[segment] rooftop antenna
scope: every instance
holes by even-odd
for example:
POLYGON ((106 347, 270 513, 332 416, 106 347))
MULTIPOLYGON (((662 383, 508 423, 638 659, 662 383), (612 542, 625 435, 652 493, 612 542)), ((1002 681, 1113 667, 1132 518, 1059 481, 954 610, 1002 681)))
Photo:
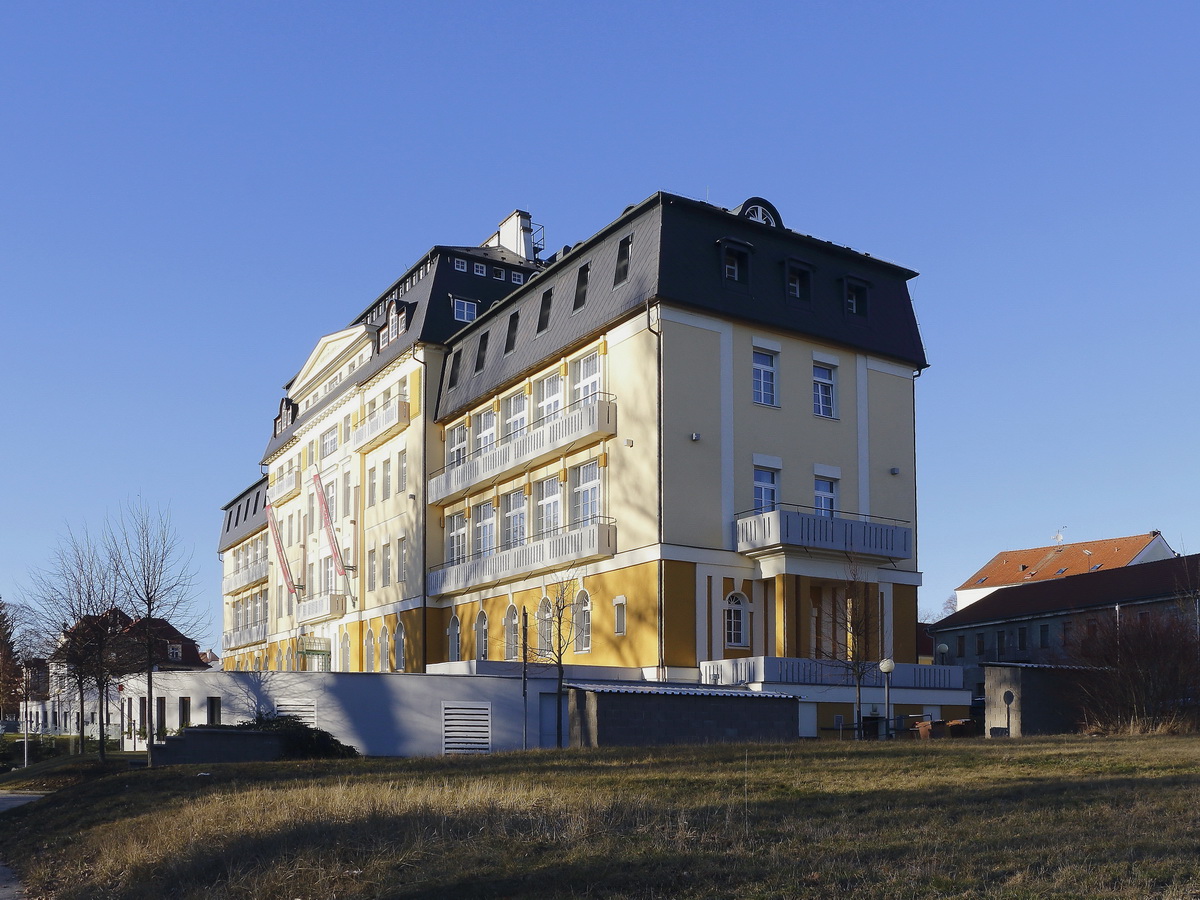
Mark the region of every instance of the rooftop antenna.
POLYGON ((1058 544, 1061 545, 1064 540, 1064 536, 1062 533, 1068 526, 1062 526, 1052 539, 1058 544))

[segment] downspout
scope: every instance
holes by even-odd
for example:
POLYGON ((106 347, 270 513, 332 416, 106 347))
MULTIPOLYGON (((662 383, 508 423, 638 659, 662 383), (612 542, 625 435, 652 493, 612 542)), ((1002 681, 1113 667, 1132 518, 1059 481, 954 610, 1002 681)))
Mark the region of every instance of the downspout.
POLYGON ((658 563, 657 618, 657 658, 658 680, 666 680, 665 649, 665 562, 662 555, 665 535, 663 523, 664 501, 664 462, 663 443, 665 431, 663 404, 663 375, 662 330, 654 326, 649 295, 646 300, 647 330, 655 336, 656 362, 656 385, 658 428, 656 447, 658 472, 657 499, 658 541, 660 556, 658 563))

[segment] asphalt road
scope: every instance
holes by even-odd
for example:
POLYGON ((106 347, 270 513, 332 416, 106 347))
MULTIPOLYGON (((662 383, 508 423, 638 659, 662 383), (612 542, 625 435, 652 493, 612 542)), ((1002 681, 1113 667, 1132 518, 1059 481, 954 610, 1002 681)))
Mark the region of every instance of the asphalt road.
MULTIPOLYGON (((24 896, 19 883, 10 869, 0 864, 0 900, 20 900, 24 896)), ((20 805, 37 799, 44 795, 29 793, 0 792, 0 816, 6 811, 20 805)))

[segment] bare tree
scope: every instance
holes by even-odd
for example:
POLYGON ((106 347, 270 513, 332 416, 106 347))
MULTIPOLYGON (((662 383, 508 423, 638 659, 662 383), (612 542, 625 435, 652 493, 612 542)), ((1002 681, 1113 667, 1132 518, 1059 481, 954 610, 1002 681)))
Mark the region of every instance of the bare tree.
POLYGON ((535 641, 524 641, 528 660, 554 665, 556 680, 556 745, 561 748, 564 744, 563 702, 566 661, 570 655, 584 649, 583 642, 590 643, 590 608, 582 588, 582 579, 574 575, 569 575, 561 581, 555 583, 543 598, 535 615, 535 641))
POLYGON ((879 669, 879 657, 883 643, 882 625, 883 621, 876 599, 870 596, 869 584, 862 579, 860 564, 853 558, 847 563, 845 579, 834 588, 832 600, 825 608, 824 634, 817 642, 817 656, 844 670, 855 686, 854 714, 856 739, 862 737, 862 686, 867 677, 879 669))
POLYGON ((28 608, 0 599, 0 719, 17 718, 23 693, 24 683, 23 666, 30 654, 29 641, 30 637, 28 608))
POLYGON ((116 609, 119 592, 114 568, 104 546, 98 543, 86 529, 78 532, 69 529, 56 548, 49 566, 31 574, 30 598, 52 676, 68 683, 79 701, 78 724, 81 754, 86 744, 86 712, 88 688, 94 688, 96 695, 100 758, 104 759, 107 713, 106 697, 114 675, 119 674, 126 664, 119 650, 122 641, 121 630, 128 621, 116 609))
POLYGON ((146 730, 147 766, 154 765, 155 720, 155 699, 153 689, 153 675, 157 662, 166 659, 161 632, 162 623, 169 622, 185 634, 200 623, 192 602, 195 577, 190 554, 185 551, 167 511, 154 510, 140 501, 123 507, 120 516, 106 528, 106 542, 126 610, 134 620, 129 630, 137 636, 141 648, 140 667, 146 678, 146 730))
POLYGON ((1064 650, 1065 662, 1086 667, 1070 680, 1069 699, 1074 701, 1084 729, 1108 733, 1148 733, 1194 730, 1200 723, 1200 626, 1192 599, 1181 597, 1178 602, 1145 607, 1116 607, 1093 612, 1072 624, 1073 635, 1064 650))

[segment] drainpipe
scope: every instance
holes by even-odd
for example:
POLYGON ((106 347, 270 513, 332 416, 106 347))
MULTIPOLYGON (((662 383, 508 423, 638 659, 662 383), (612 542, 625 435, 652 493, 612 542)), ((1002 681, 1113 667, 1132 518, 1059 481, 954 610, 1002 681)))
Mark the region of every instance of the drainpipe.
MULTIPOLYGON (((665 656, 665 561, 662 557, 662 550, 665 536, 663 522, 664 500, 664 460, 663 445, 665 430, 663 403, 663 366, 662 333, 661 328, 655 328, 650 298, 646 299, 647 329, 656 337, 656 384, 658 424, 657 447, 656 446, 658 475, 657 498, 658 540, 660 555, 658 563, 657 618, 657 658, 658 680, 665 680, 666 673, 665 656)), ((655 303, 654 310, 659 308, 655 303)))

